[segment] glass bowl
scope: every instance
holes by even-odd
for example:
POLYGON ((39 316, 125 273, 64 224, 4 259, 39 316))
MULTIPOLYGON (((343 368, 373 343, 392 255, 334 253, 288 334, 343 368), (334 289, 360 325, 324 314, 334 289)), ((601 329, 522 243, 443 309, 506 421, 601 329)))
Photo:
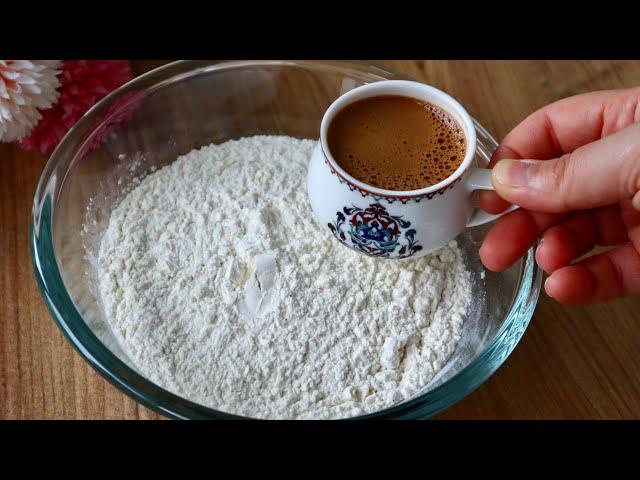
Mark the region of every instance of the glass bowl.
MULTIPOLYGON (((78 121, 56 149, 45 167, 36 192, 30 227, 30 240, 34 271, 52 316, 73 346, 100 374, 131 397, 161 414, 176 418, 241 418, 188 401, 158 386, 139 373, 114 338, 104 317, 93 264, 112 209, 134 186, 138 179, 197 147, 255 134, 272 134, 317 139, 322 115, 331 102, 344 92, 365 83, 405 77, 372 65, 343 62, 277 61, 242 61, 226 62, 188 61, 172 63, 136 78, 103 99, 78 121)), ((538 298, 542 276, 534 261, 533 250, 505 273, 492 273, 483 269, 476 252, 489 226, 468 229, 458 239, 473 280, 473 300, 458 346, 446 366, 418 395, 395 406, 359 418, 427 418, 447 408, 481 385, 507 359, 526 329, 538 298)), ((486 164, 497 143, 478 123, 477 164, 486 164)))

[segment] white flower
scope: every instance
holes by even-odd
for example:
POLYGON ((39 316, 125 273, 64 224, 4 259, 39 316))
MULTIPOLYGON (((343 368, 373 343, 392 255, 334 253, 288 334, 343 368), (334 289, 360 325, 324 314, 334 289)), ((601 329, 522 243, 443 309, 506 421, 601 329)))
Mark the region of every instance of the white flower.
POLYGON ((57 89, 60 85, 58 78, 62 61, 57 60, 0 60, 0 141, 9 142, 20 139, 28 134, 42 117, 39 110, 47 109, 57 100, 59 95, 57 89))

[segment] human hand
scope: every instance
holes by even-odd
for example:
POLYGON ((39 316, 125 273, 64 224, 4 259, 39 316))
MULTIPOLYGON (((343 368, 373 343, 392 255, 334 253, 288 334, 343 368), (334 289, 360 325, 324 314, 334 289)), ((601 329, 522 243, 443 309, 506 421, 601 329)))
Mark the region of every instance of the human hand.
POLYGON ((489 270, 504 271, 524 254, 541 236, 541 242, 535 254, 537 264, 550 275, 545 283, 545 291, 556 300, 572 304, 595 303, 620 296, 640 295, 640 88, 623 90, 595 92, 571 97, 551 104, 532 114, 507 135, 492 157, 493 181, 497 194, 490 191, 479 192, 480 206, 489 213, 500 213, 512 202, 523 207, 499 219, 486 237, 480 249, 481 260, 489 270), (574 263, 575 259, 591 251, 597 245, 617 245, 617 247, 574 263))

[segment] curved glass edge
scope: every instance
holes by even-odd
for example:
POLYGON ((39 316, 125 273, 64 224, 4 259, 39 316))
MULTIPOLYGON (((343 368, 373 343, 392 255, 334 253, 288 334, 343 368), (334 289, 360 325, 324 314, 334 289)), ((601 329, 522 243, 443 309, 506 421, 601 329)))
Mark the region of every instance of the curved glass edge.
MULTIPOLYGON (((77 153, 91 138, 90 126, 100 119, 104 121, 115 115, 117 111, 108 113, 108 107, 112 101, 145 90, 147 94, 170 83, 206 72, 211 72, 224 69, 228 70, 250 66, 297 66, 316 70, 332 66, 337 73, 352 74, 356 71, 372 80, 412 79, 377 65, 373 65, 363 61, 323 61, 285 60, 263 60, 259 61, 243 60, 234 61, 216 60, 181 60, 172 62, 144 73, 130 80, 105 96, 85 112, 65 135, 54 150, 42 171, 40 179, 36 188, 35 199, 44 198, 50 185, 49 179, 53 176, 57 158, 69 153, 77 153), (74 152, 70 152, 73 143, 77 146, 74 152)), ((39 204, 34 200, 32 212, 37 224, 40 220, 39 204)), ((126 107, 126 102, 119 110, 126 107)))
MULTIPOLYGON (((51 231, 52 217, 52 202, 49 187, 57 152, 54 151, 42 174, 36 193, 29 227, 32 262, 38 284, 52 317, 64 335, 80 355, 100 374, 113 385, 147 407, 167 417, 179 419, 246 419, 250 418, 221 412, 186 400, 154 384, 133 370, 107 349, 86 325, 65 288, 58 267, 54 251, 51 231)), ((515 347, 522 336, 533 314, 542 282, 542 274, 535 264, 532 248, 528 253, 521 286, 509 315, 491 344, 475 359, 446 383, 427 393, 399 405, 374 413, 349 419, 407 418, 424 418, 432 416, 451 406, 473 391, 495 372, 515 347)), ((165 82, 176 78, 175 73, 169 78, 159 74, 172 72, 177 67, 187 68, 198 61, 173 62, 173 63, 142 75, 105 97, 84 115, 62 141, 57 150, 70 141, 71 137, 89 124, 90 119, 112 99, 127 93, 128 88, 140 87, 137 82, 147 83, 149 79, 161 76, 165 82)), ((265 62, 259 65, 306 65, 314 62, 265 62)), ((361 65, 362 74, 377 75, 361 65)), ((242 65, 247 62, 224 62, 233 66, 242 65)), ((391 74, 396 78, 401 77, 374 66, 382 72, 391 74)), ((342 62, 345 69, 357 66, 353 64, 346 65, 342 62)), ((209 68, 217 67, 208 63, 209 68)))
POLYGON ((502 326, 488 347, 469 364, 447 382, 425 394, 402 404, 371 414, 357 418, 365 419, 372 418, 421 419, 433 416, 452 406, 474 391, 491 376, 495 373, 515 348, 522 337, 533 315, 542 283, 542 272, 537 266, 534 259, 534 251, 533 247, 527 253, 521 287, 510 311, 502 326))
MULTIPOLYGON (((197 412, 201 406, 183 399, 151 383, 129 367, 106 348, 86 325, 65 288, 53 255, 46 252, 52 245, 52 238, 50 226, 51 216, 51 199, 48 195, 42 204, 40 230, 39 232, 33 217, 29 223, 30 247, 32 262, 37 282, 48 309, 54 320, 64 335, 78 353, 100 374, 113 385, 154 411, 173 418, 209 418, 208 415, 197 412), (158 401, 172 405, 170 409, 163 407, 158 401), (113 369, 120 372, 119 376, 112 374, 113 369)), ((221 418, 243 418, 215 411, 221 418)))

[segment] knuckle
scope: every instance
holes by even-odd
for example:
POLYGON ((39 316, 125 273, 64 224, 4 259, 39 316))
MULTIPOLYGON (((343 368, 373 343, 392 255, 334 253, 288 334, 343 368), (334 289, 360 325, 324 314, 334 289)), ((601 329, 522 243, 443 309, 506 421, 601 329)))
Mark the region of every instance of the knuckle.
POLYGON ((560 209, 565 210, 570 209, 570 207, 568 199, 572 198, 572 194, 574 173, 577 159, 573 153, 568 153, 549 163, 547 170, 547 177, 545 180, 552 190, 548 193, 555 195, 560 209))

